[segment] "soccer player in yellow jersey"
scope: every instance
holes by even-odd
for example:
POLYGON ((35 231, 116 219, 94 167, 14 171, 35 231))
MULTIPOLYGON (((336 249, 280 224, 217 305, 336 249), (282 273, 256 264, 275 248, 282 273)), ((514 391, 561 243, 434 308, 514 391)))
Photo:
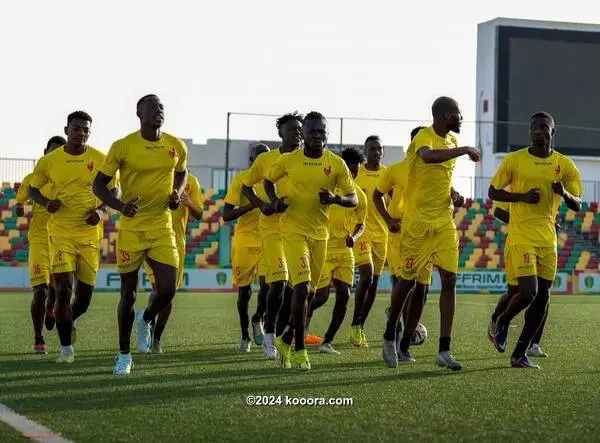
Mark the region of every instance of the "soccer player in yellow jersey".
MULTIPOLYGON (((201 220, 203 212, 204 202, 200 184, 197 178, 193 175, 188 173, 187 180, 184 190, 181 195, 181 199, 179 208, 172 212, 172 224, 175 235, 177 247, 179 254, 179 264, 176 287, 180 288, 183 282, 185 270, 186 240, 186 229, 190 213, 194 219, 201 220)), ((162 310, 152 322, 151 338, 152 336, 151 352, 156 353, 162 353, 161 338, 172 311, 172 302, 163 310, 162 310)), ((148 307, 158 295, 154 274, 151 267, 145 261, 144 266, 152 286, 152 291, 148 299, 148 307)))
MULTIPOLYGON (((282 334, 291 311, 292 289, 287 285, 288 273, 282 231, 280 227, 280 222, 282 215, 274 210, 262 186, 258 187, 259 194, 256 194, 253 187, 257 184, 262 184, 273 164, 277 162, 284 154, 295 151, 301 145, 302 139, 301 132, 303 117, 296 113, 284 114, 276 123, 281 142, 280 148, 261 155, 252 165, 244 179, 243 193, 253 205, 260 209, 259 226, 263 243, 263 256, 266 275, 266 281, 268 285, 266 318, 264 327, 265 333, 263 344, 263 350, 267 358, 274 360, 277 356, 277 350, 274 343, 275 336, 282 334)), ((278 189, 281 195, 287 195, 285 178, 278 183, 278 189)))
MULTIPOLYGON (((32 214, 28 231, 29 253, 28 260, 30 280, 33 296, 30 311, 34 332, 34 341, 33 352, 39 354, 47 354, 47 348, 43 335, 43 324, 49 331, 54 328, 55 320, 54 316, 55 286, 51 280, 47 222, 50 214, 39 204, 33 203, 32 214)), ((29 192, 29 185, 33 174, 29 174, 23 180, 17 194, 16 215, 20 217, 24 216, 24 204, 30 203, 29 192)), ((67 142, 63 137, 55 136, 48 141, 44 154, 48 154, 67 142)))
POLYGON ((132 366, 130 347, 131 330, 135 319, 137 336, 136 345, 139 352, 149 352, 151 345, 151 321, 170 304, 176 292, 179 269, 179 253, 172 223, 172 211, 178 209, 187 178, 187 147, 181 139, 161 131, 164 120, 164 107, 157 95, 146 95, 137 102, 137 115, 140 120, 140 130, 114 142, 94 183, 94 192, 110 207, 122 213, 117 241, 117 266, 121 276, 121 297, 118 309, 119 339, 119 352, 113 372, 118 375, 129 374, 132 366), (157 295, 144 312, 134 312, 139 269, 146 260, 154 272, 157 295), (122 201, 108 194, 106 185, 119 170, 122 193, 122 201))
MULTIPOLYGON (((330 287, 333 282, 336 292, 336 298, 331 320, 319 349, 321 353, 334 354, 341 354, 332 345, 335 335, 341 326, 345 316, 351 288, 354 281, 354 259, 353 246, 364 231, 367 211, 367 197, 360 188, 356 187, 358 205, 354 208, 346 208, 336 205, 332 206, 329 211, 329 236, 326 259, 325 263, 315 296, 310 304, 307 316, 307 330, 314 311, 325 304, 329 297, 330 287)), ((346 148, 341 155, 354 179, 358 175, 360 166, 364 163, 364 156, 362 152, 352 148, 346 148)))
POLYGON ((498 352, 505 352, 510 321, 523 310, 528 308, 525 314, 525 324, 511 357, 511 366, 522 368, 540 368, 526 357, 528 347, 543 321, 546 312, 551 287, 555 276, 557 264, 557 253, 555 215, 562 198, 569 209, 578 212, 581 207, 580 195, 582 187, 580 175, 573 161, 552 149, 552 139, 555 133, 555 123, 553 117, 545 112, 537 112, 530 118, 530 133, 531 145, 506 156, 492 180, 489 191, 489 198, 498 201, 510 202, 509 235, 510 242, 506 252, 512 275, 517 278, 519 290, 496 320, 495 331, 490 335, 498 352), (504 189, 510 185, 510 192, 504 189))
POLYGON ((75 360, 72 343, 74 321, 88 309, 92 296, 100 263, 100 242, 102 235, 101 215, 105 208, 92 192, 92 183, 96 173, 104 161, 105 155, 87 144, 91 130, 92 118, 84 111, 75 111, 68 116, 65 131, 67 135, 67 144, 42 157, 35 167, 30 183, 30 196, 33 201, 46 208, 50 215, 47 223, 51 271, 56 284, 56 297, 55 308, 56 326, 62 348, 57 363, 71 363, 75 360), (71 299, 75 278, 77 282, 75 289, 75 297, 71 305, 71 299))
POLYGON ((350 336, 350 342, 356 346, 368 347, 364 331, 364 326, 375 299, 379 278, 384 268, 387 251, 388 231, 385 223, 373 203, 373 192, 386 168, 380 163, 383 155, 383 146, 379 137, 372 135, 367 138, 364 145, 366 164, 362 165, 356 179, 356 186, 364 191, 367 197, 368 205, 366 225, 364 233, 354 247, 355 262, 360 275, 355 294, 355 304, 350 336))
MULTIPOLYGON (((240 353, 250 352, 251 344, 248 328, 249 324, 248 306, 252 293, 251 285, 257 272, 261 281, 256 313, 253 318, 253 335, 256 343, 261 346, 265 337, 262 327, 262 318, 266 309, 266 299, 268 287, 265 281, 262 265, 262 241, 259 230, 259 217, 260 211, 242 194, 242 187, 249 170, 245 170, 235 176, 224 199, 223 221, 228 222, 237 220, 232 248, 233 284, 238 287, 237 307, 238 311, 242 336, 240 346, 240 353)), ((251 166, 259 156, 269 152, 269 148, 263 144, 258 144, 252 147, 250 158, 251 166)), ((262 184, 257 184, 256 187, 262 187, 262 184)))
POLYGON ((323 115, 317 112, 311 112, 304 118, 303 127, 304 149, 295 151, 281 157, 271 168, 265 180, 265 189, 276 212, 283 213, 281 225, 284 241, 284 246, 290 281, 293 287, 291 323, 284 334, 276 339, 276 344, 281 355, 281 360, 283 368, 291 368, 291 341, 295 337, 295 361, 297 369, 310 370, 310 365, 304 343, 304 334, 309 290, 317 288, 325 262, 328 236, 328 207, 333 204, 348 207, 355 207, 358 203, 354 183, 347 166, 341 158, 325 148, 328 135, 327 121, 323 115), (283 179, 287 181, 284 192, 275 189, 275 184, 283 179), (338 190, 341 194, 334 194, 333 190, 338 190))
MULTIPOLYGON (((405 303, 416 281, 424 285, 430 281, 423 278, 429 266, 434 265, 438 268, 442 284, 440 299, 441 310, 439 352, 435 360, 437 365, 458 371, 463 367, 450 353, 450 342, 455 306, 456 274, 458 270, 458 237, 453 215, 452 177, 456 158, 467 154, 474 162, 480 159, 479 151, 473 148, 459 147, 455 136, 450 132, 459 133, 462 117, 458 105, 452 98, 440 97, 432 104, 433 125, 420 131, 415 137, 407 150, 408 172, 410 191, 405 193, 407 199, 400 240, 400 254, 401 268, 398 272, 398 282, 392 294, 390 311, 384 335, 383 357, 388 367, 397 367, 399 357, 404 361, 415 361, 408 352, 398 355, 396 344, 396 325, 405 303)), ((411 338, 412 332, 407 327, 403 335, 411 338)))

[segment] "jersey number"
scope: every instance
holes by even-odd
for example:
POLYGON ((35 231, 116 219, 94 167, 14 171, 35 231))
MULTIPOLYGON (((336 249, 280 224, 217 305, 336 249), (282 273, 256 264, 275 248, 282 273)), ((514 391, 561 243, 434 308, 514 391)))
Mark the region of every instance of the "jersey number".
POLYGON ((129 262, 130 260, 130 256, 128 252, 124 251, 120 251, 120 253, 121 261, 125 262, 129 262))
POLYGON ((405 268, 410 269, 412 269, 414 265, 414 258, 407 258, 405 264, 405 268))
POLYGON ((283 259, 280 257, 278 257, 278 266, 279 268, 283 268, 285 264, 283 259))
POLYGON ((33 267, 33 271, 35 275, 39 275, 41 272, 41 268, 39 264, 35 264, 33 267))
POLYGON ((303 257, 300 257, 300 262, 301 268, 305 269, 308 268, 308 261, 306 257, 305 256, 301 256, 303 257))
POLYGON ((58 261, 62 261, 63 257, 63 253, 60 249, 57 253, 58 257, 58 261))
POLYGON ((525 253, 523 256, 523 260, 524 264, 530 264, 530 255, 529 253, 525 253))

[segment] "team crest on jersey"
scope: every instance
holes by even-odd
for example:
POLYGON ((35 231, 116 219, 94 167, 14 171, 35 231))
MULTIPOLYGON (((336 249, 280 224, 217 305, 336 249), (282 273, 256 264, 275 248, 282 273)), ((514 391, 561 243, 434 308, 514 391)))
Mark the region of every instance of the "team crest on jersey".
POLYGON ((93 162, 88 162, 87 164, 87 168, 90 172, 93 171, 93 166, 94 166, 93 162))
POLYGON ((188 182, 185 187, 185 192, 188 193, 190 189, 190 185, 188 182))
POLYGON ((176 153, 175 149, 172 146, 170 149, 169 147, 168 153, 171 158, 174 158, 176 153))
POLYGON ((555 167, 555 171, 556 175, 559 175, 561 171, 560 165, 558 165, 555 167))
POLYGON ((324 172, 326 176, 329 176, 331 172, 331 166, 327 166, 329 167, 324 168, 324 172))

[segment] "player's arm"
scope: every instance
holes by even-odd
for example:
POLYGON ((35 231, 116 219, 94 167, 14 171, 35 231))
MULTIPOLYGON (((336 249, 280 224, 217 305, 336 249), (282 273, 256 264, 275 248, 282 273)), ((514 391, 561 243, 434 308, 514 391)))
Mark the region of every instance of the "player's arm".
POLYGON ((48 171, 47 162, 48 164, 47 157, 40 160, 35 167, 29 187, 29 197, 36 203, 46 208, 50 213, 54 213, 58 211, 62 205, 61 201, 57 199, 52 200, 45 197, 40 190, 49 180, 47 172, 48 171))
POLYGON ((520 193, 508 191, 504 189, 512 183, 517 178, 518 172, 515 170, 513 157, 510 155, 503 160, 491 181, 488 191, 488 197, 494 201, 507 202, 511 203, 516 202, 521 202, 531 204, 537 204, 540 200, 540 193, 539 188, 534 188, 525 193, 520 193))
POLYGON ((356 207, 358 204, 358 198, 355 189, 355 185, 348 168, 345 163, 341 162, 340 171, 337 178, 336 188, 341 190, 341 195, 337 195, 333 193, 328 189, 321 189, 319 192, 319 197, 321 204, 329 205, 336 204, 343 207, 350 208, 356 207))
POLYGON ((461 147, 445 149, 434 149, 430 146, 422 146, 417 149, 417 155, 422 159, 424 163, 433 164, 442 163, 460 157, 467 154, 471 160, 477 162, 480 158, 480 151, 471 147, 461 147))
POLYGON ((463 206, 465 201, 464 197, 458 192, 455 188, 451 187, 451 199, 453 204, 455 208, 459 208, 463 206))
POLYGON ((258 157, 251 166, 248 171, 242 184, 241 192, 249 201, 253 206, 259 208, 264 215, 270 215, 274 213, 274 211, 270 203, 264 201, 258 197, 254 189, 254 185, 264 180, 263 166, 264 162, 262 157, 258 157))
POLYGON ((573 162, 569 161, 564 168, 566 170, 563 179, 564 183, 559 181, 553 182, 552 187, 553 192, 562 197, 567 207, 573 211, 578 212, 581 210, 581 200, 580 196, 582 189, 580 174, 573 162))
POLYGON ((195 220, 201 220, 203 216, 204 202, 204 198, 201 191, 200 185, 197 179, 193 176, 188 174, 187 180, 189 181, 190 185, 189 189, 189 193, 183 192, 181 196, 181 203, 188 208, 190 213, 195 220))
POLYGON ((386 193, 392 197, 393 195, 393 190, 396 183, 395 177, 392 173, 392 168, 387 168, 383 173, 373 193, 372 199, 375 207, 388 226, 389 231, 394 233, 400 231, 400 220, 391 217, 387 209, 384 197, 386 193))
POLYGON ((243 182, 242 184, 238 174, 234 179, 224 199, 225 204, 222 217, 225 222, 229 222, 237 219, 253 209, 254 209, 254 205, 251 203, 244 205, 240 205, 242 194, 243 182))
POLYGON ((30 200, 29 193, 29 189, 30 175, 27 175, 23 180, 17 192, 16 198, 17 202, 15 207, 16 215, 20 217, 24 216, 24 205, 30 200))
POLYGON ((284 156, 275 163, 268 172, 264 180, 264 189, 270 201, 271 206, 275 212, 282 213, 288 208, 288 204, 286 202, 286 196, 277 196, 276 183, 278 181, 287 175, 287 158, 284 156))
POLYGON ((92 189, 97 198, 101 200, 102 204, 107 206, 122 213, 125 205, 119 198, 118 188, 109 189, 110 182, 113 181, 113 177, 102 172, 98 172, 93 183, 92 189))
POLYGON ((509 212, 501 208, 497 207, 496 207, 494 211, 494 217, 507 224, 509 223, 509 219, 510 217, 509 212))
MULTIPOLYGON (((356 240, 364 233, 367 213, 367 202, 364 193, 359 195, 358 190, 357 193, 358 204, 354 210, 356 218, 356 223, 353 232, 351 236, 353 246, 356 240)), ((347 241, 348 246, 350 246, 348 243, 347 241)))

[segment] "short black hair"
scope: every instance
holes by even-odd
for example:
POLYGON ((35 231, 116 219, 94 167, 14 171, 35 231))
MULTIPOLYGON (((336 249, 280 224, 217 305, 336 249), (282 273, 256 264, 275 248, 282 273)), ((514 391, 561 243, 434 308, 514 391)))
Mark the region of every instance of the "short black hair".
POLYGON ((538 118, 542 118, 550 120, 554 125, 554 120, 553 116, 549 113, 544 111, 537 111, 539 112, 535 112, 530 118, 530 122, 538 118))
POLYGON ((434 118, 441 117, 443 113, 450 112, 454 108, 458 107, 458 103, 453 99, 449 97, 445 96, 441 96, 434 101, 432 105, 432 114, 434 118))
POLYGON ((343 150, 341 154, 342 158, 346 164, 360 164, 364 163, 365 159, 363 152, 353 147, 348 147, 343 150))
POLYGON ((50 148, 50 145, 55 144, 62 145, 66 144, 66 139, 61 136, 52 136, 48 141, 46 146, 46 150, 50 148))
POLYGON ((427 128, 424 126, 417 126, 411 131, 410 136, 411 140, 415 138, 416 136, 421 130, 427 128))
POLYGON ((258 155, 256 154, 258 150, 259 154, 267 152, 271 151, 270 150, 270 148, 264 143, 257 143, 250 148, 250 153, 251 157, 258 155))
POLYGON ((136 105, 136 111, 138 111, 139 113, 140 108, 143 104, 146 99, 153 98, 160 98, 155 94, 147 94, 139 99, 136 105))
POLYGON ((326 117, 322 114, 319 112, 315 111, 311 111, 304 117, 304 121, 313 120, 323 120, 327 121, 326 117))
POLYGON ((279 131, 283 125, 289 121, 294 120, 296 120, 302 124, 304 120, 304 117, 296 111, 292 112, 294 113, 289 113, 282 116, 276 120, 276 127, 279 131))
POLYGON ((366 145, 368 142, 377 140, 381 140, 379 136, 377 135, 371 135, 367 137, 364 143, 366 145))
POLYGON ((72 120, 77 119, 78 119, 92 123, 92 117, 87 113, 83 111, 75 111, 68 115, 67 120, 67 125, 71 123, 72 120))

